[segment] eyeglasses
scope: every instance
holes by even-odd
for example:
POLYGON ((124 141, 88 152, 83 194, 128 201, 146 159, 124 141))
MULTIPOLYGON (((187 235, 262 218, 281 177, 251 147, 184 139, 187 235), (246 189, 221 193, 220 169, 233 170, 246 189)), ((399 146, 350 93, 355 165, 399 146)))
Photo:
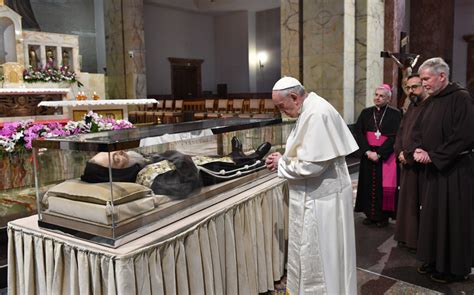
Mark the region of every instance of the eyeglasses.
POLYGON ((407 84, 406 89, 408 92, 411 88, 411 90, 416 90, 419 86, 420 88, 421 84, 416 84, 414 85, 410 85, 412 86, 408 85, 407 84))

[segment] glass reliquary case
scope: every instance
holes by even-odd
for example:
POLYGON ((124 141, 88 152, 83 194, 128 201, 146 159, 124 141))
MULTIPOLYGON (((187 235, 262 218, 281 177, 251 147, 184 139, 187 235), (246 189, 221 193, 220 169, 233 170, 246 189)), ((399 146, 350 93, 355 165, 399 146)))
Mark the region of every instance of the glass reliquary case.
POLYGON ((70 136, 65 138, 52 138, 33 141, 35 178, 39 223, 41 227, 59 230, 77 237, 114 247, 118 246, 212 205, 225 199, 245 189, 246 185, 256 185, 265 181, 265 177, 270 177, 270 172, 265 169, 264 157, 269 153, 283 148, 282 144, 290 128, 279 119, 252 119, 230 118, 189 122, 171 125, 162 125, 70 136))

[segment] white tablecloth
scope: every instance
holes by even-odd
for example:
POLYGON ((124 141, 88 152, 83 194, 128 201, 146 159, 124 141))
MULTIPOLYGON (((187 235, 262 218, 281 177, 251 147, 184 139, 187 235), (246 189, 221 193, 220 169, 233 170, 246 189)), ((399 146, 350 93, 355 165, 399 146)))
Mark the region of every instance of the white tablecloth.
POLYGON ((51 101, 43 101, 38 104, 38 106, 53 107, 68 107, 91 106, 105 106, 128 105, 144 105, 158 103, 157 99, 102 99, 98 100, 73 100, 51 101))
POLYGON ((286 182, 275 177, 267 182, 161 229, 115 249, 105 247, 55 232, 41 229, 37 225, 37 216, 16 220, 8 224, 8 294, 125 294, 255 294, 273 289, 274 283, 283 276, 287 235, 287 202, 288 192, 286 182), (165 235, 171 237, 159 242, 155 242, 165 235))

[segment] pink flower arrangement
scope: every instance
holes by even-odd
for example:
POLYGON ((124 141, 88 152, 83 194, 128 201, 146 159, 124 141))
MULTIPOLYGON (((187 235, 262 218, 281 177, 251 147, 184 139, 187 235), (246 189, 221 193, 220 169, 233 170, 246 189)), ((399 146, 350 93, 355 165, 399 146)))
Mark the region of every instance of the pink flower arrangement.
POLYGON ((91 111, 85 115, 83 120, 79 121, 70 121, 64 125, 58 123, 36 124, 31 120, 18 122, 6 123, 0 131, 0 154, 7 152, 8 153, 19 152, 25 150, 31 150, 32 146, 32 141, 37 138, 63 137, 75 134, 97 132, 111 130, 134 128, 133 124, 126 120, 117 120, 109 118, 105 118, 91 111))
POLYGON ((23 75, 24 81, 29 83, 42 82, 53 82, 58 83, 64 81, 70 83, 77 83, 78 87, 84 86, 83 84, 77 80, 75 72, 70 70, 68 66, 63 66, 58 69, 51 64, 47 64, 44 68, 39 67, 35 69, 30 66, 24 70, 23 75))

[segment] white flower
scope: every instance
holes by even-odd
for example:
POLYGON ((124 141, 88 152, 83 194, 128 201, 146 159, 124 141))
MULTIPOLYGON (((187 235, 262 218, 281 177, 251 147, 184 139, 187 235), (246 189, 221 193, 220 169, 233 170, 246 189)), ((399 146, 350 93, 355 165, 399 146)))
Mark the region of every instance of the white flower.
POLYGON ((24 133, 23 132, 25 131, 21 130, 22 131, 18 132, 13 135, 13 139, 14 141, 18 141, 20 139, 24 137, 24 133))

